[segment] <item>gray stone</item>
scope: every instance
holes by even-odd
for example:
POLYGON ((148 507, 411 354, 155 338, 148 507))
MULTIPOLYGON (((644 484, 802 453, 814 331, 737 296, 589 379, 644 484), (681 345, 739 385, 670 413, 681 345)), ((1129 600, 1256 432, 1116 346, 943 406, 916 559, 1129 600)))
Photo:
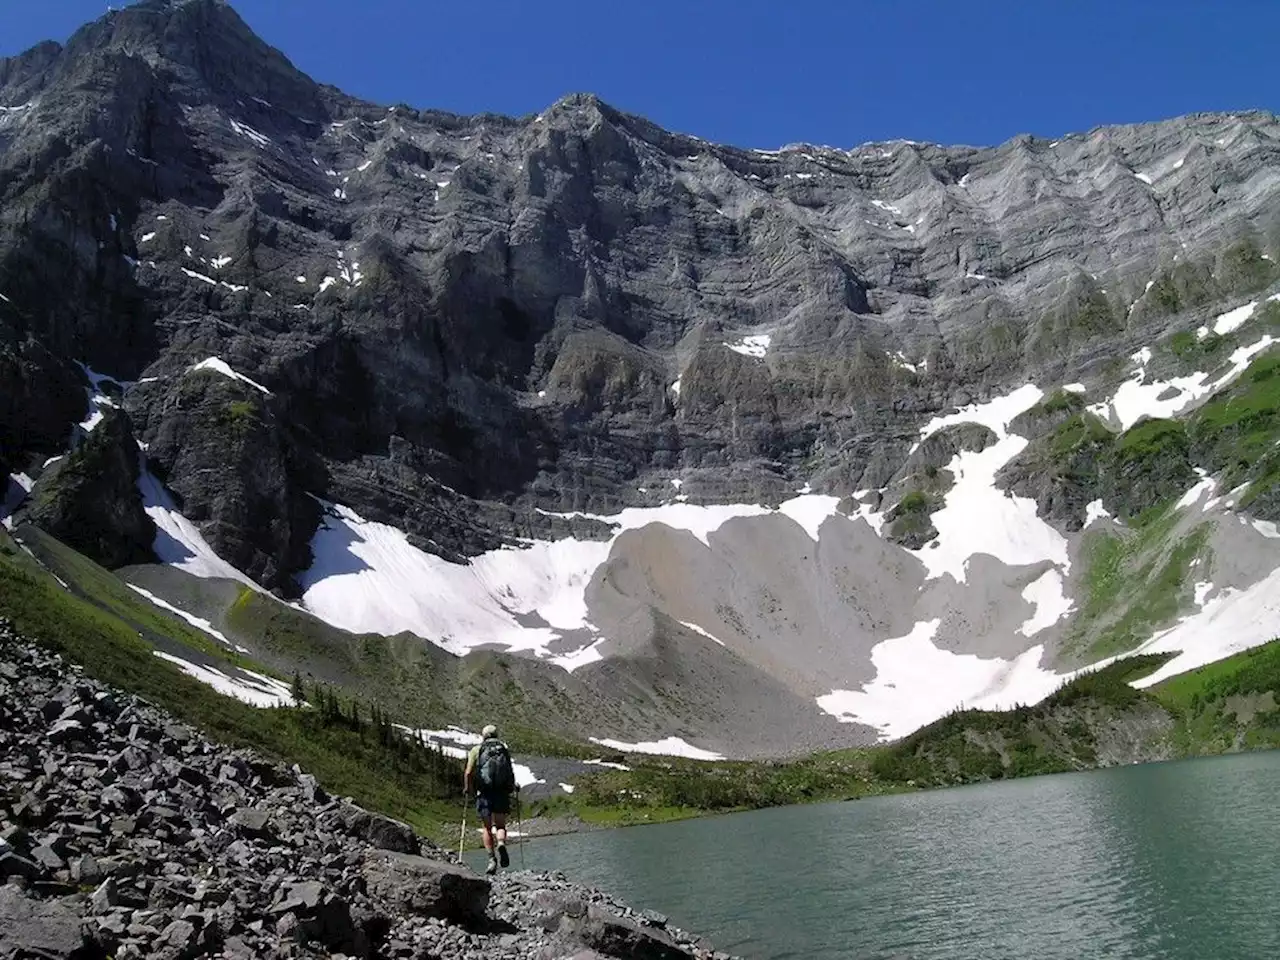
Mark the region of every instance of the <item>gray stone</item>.
POLYGON ((270 814, 265 811, 252 809, 239 809, 229 818, 230 822, 242 836, 265 839, 273 835, 270 814))
POLYGON ((304 798, 310 802, 321 804, 328 802, 328 795, 319 784, 315 777, 309 774, 300 774, 297 779, 303 794, 304 798))
POLYGON ((103 872, 97 860, 91 855, 87 853, 73 860, 70 865, 71 879, 78 884, 93 885, 99 883, 103 877, 103 872))
POLYGON ((65 862, 52 847, 46 845, 42 845, 34 848, 31 853, 32 858, 47 869, 52 871, 61 869, 66 866, 65 862))
POLYGON ((87 735, 84 727, 78 720, 59 720, 48 730, 47 737, 50 742, 56 744, 64 744, 83 739, 87 735))
POLYGON ((323 817, 321 823, 325 829, 340 830, 377 848, 408 854, 419 854, 420 843, 412 827, 402 822, 370 812, 348 803, 344 803, 323 817))
POLYGON ((91 903, 93 912, 100 915, 105 913, 112 908, 118 905, 120 901, 116 880, 112 878, 108 878, 100 884, 91 897, 91 903))
POLYGON ((2 886, 0 890, 0 957, 63 957, 92 956, 93 939, 86 926, 82 915, 72 900, 38 900, 30 899, 12 886, 2 886))
POLYGON ((540 924, 547 932, 563 938, 581 943, 608 956, 628 960, 687 960, 688 954, 665 932, 655 927, 645 927, 599 907, 578 902, 565 902, 555 913, 542 919, 540 924))
POLYGON ((161 933, 161 940, 170 947, 184 949, 190 946, 195 942, 197 933, 196 927, 188 920, 176 920, 168 925, 161 933))
POLYGON ((371 851, 365 856, 362 872, 370 894, 415 915, 445 919, 460 923, 476 923, 484 918, 490 894, 490 885, 467 868, 408 854, 385 851, 371 851))

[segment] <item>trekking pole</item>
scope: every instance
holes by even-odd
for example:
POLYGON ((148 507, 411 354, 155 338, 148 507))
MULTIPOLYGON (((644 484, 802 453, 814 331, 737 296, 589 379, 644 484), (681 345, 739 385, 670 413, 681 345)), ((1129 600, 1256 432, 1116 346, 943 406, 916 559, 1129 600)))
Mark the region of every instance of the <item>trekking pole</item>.
POLYGON ((519 834, 519 846, 521 857, 521 867, 522 871, 527 869, 525 863, 525 853, 524 849, 526 838, 523 830, 522 809, 520 791, 517 790, 516 797, 517 819, 517 826, 519 834))
POLYGON ((468 806, 468 799, 464 791, 462 821, 460 833, 459 860, 462 860, 463 851, 465 844, 465 835, 468 806))

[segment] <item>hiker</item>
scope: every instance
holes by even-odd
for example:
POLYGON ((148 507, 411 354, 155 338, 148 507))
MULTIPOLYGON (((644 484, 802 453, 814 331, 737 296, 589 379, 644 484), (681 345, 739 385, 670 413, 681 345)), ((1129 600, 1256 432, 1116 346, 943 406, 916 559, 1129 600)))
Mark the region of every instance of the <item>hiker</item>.
POLYGON ((497 735, 497 727, 490 723, 482 729, 482 742, 471 749, 468 755, 464 776, 464 792, 469 796, 472 792, 474 775, 477 812, 482 822, 484 848, 488 853, 487 875, 495 874, 500 864, 505 869, 510 863, 506 847, 506 819, 511 807, 511 793, 518 790, 508 746, 497 735))

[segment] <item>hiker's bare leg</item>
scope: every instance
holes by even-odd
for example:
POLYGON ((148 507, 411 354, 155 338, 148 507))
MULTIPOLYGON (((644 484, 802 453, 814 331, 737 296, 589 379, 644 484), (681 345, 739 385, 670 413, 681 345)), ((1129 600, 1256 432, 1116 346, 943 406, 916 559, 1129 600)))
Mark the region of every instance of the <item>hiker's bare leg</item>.
POLYGON ((490 817, 484 817, 482 820, 482 826, 483 844, 486 851, 492 856, 494 845, 494 840, 492 826, 492 821, 490 817))
POLYGON ((493 813, 493 829, 499 844, 505 844, 507 838, 506 829, 506 815, 501 813, 493 813))

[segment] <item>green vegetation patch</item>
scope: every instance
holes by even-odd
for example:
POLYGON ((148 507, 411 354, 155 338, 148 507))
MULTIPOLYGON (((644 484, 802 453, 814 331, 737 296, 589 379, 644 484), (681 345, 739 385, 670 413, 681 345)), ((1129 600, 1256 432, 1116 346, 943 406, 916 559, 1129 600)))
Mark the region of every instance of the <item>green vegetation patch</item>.
POLYGON ((1089 661, 1131 650, 1177 616, 1188 594, 1188 580, 1192 563, 1207 554, 1209 526, 1203 523, 1174 543, 1168 542, 1180 515, 1167 502, 1137 517, 1128 532, 1086 532, 1082 546, 1084 574, 1079 609, 1074 619, 1065 649, 1089 661))
POLYGON ((262 672, 263 668, 243 655, 231 650, 179 618, 159 609, 130 588, 114 574, 35 527, 25 526, 19 531, 23 541, 38 559, 39 564, 68 584, 71 591, 145 637, 170 639, 212 658, 262 672))
POLYGON ((629 771, 606 770, 577 780, 573 801, 587 819, 637 822, 637 815, 670 817, 672 811, 689 810, 725 812, 798 803, 848 799, 899 791, 902 786, 878 782, 870 768, 876 749, 857 749, 821 753, 795 761, 756 762, 736 761, 701 762, 671 758, 653 759, 628 756, 629 771))
POLYGON ((1151 688, 1151 692, 1180 716, 1180 747, 1186 754, 1210 754, 1237 750, 1280 747, 1280 640, 1269 643, 1168 679, 1151 688))
POLYGON ((1097 763, 1095 717, 1109 718, 1150 700, 1148 695, 1129 686, 1130 682, 1155 670, 1171 657, 1164 654, 1130 658, 1072 680, 1040 704, 1003 711, 964 710, 955 712, 876 752, 871 765, 876 778, 918 786, 936 786, 1062 772, 1087 768, 1097 763))
POLYGON ((1203 264, 1184 261, 1158 276, 1144 297, 1148 312, 1153 312, 1159 315, 1172 315, 1210 303, 1220 295, 1210 268, 1203 264))
POLYGON ((902 539, 921 538, 932 535, 933 529, 930 515, 942 506, 944 501, 942 497, 918 488, 908 492, 889 512, 886 518, 889 522, 888 533, 891 538, 902 539))
POLYGON ((1280 484, 1280 352, 1273 348, 1255 359, 1240 378, 1205 404, 1190 421, 1189 434, 1194 455, 1208 469, 1220 477, 1223 487, 1230 490, 1247 481, 1251 485, 1241 500, 1241 506, 1248 508, 1260 497, 1273 493, 1280 484))
POLYGON ((1077 413, 1084 410, 1086 404, 1084 398, 1078 393, 1071 391, 1059 389, 1032 408, 1034 413, 1048 416, 1064 412, 1071 413, 1077 413))
POLYGON ((1092 413, 1084 412, 1072 416, 1058 427, 1050 437, 1048 448, 1051 456, 1055 460, 1064 461, 1083 450, 1088 449, 1098 452, 1111 448, 1115 436, 1102 420, 1092 413))
POLYGON ((1180 421, 1168 419, 1147 419, 1128 430, 1119 437, 1114 449, 1114 460, 1121 469, 1132 468, 1143 469, 1171 455, 1184 460, 1189 455, 1190 443, 1185 426, 1180 421))
POLYGON ((1217 272, 1218 285, 1224 290, 1235 293, 1253 293, 1264 289, 1280 277, 1276 264, 1264 257, 1256 242, 1246 238, 1234 244, 1225 251, 1220 259, 1217 272))
POLYGON ((1235 337, 1228 335, 1220 335, 1210 332, 1202 338, 1194 331, 1179 331, 1169 337, 1165 344, 1169 352, 1179 359, 1184 370, 1207 370, 1227 357, 1236 343, 1235 337))

